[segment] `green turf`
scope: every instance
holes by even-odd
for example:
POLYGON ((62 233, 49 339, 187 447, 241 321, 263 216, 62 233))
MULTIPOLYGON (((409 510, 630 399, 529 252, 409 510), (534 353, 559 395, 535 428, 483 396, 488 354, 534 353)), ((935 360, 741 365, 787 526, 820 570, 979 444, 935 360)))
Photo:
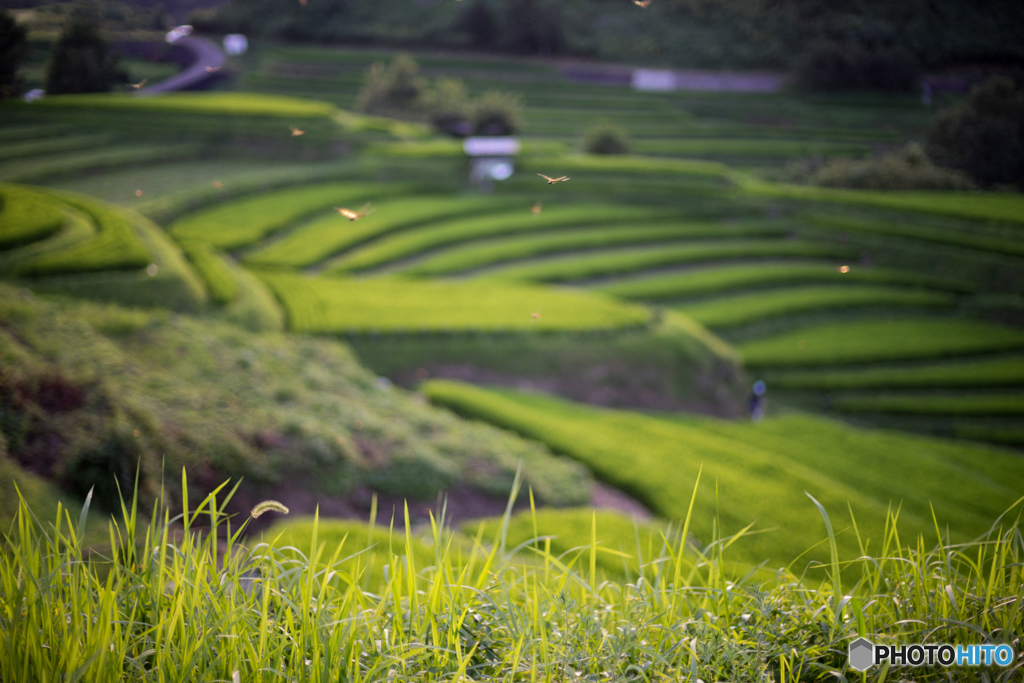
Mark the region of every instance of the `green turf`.
POLYGON ((665 216, 666 212, 662 210, 603 204, 559 206, 546 209, 538 216, 530 212, 531 202, 524 202, 518 214, 511 212, 503 215, 478 217, 448 222, 435 226, 424 226, 416 230, 382 239, 355 250, 334 262, 329 269, 334 272, 354 272, 375 267, 403 258, 418 255, 429 250, 465 241, 500 235, 537 231, 558 227, 579 227, 615 223, 645 221, 665 216))
POLYGON ((261 275, 282 301, 287 311, 290 329, 297 332, 338 333, 349 331, 399 332, 425 330, 482 331, 517 330, 523 333, 539 334, 546 330, 610 329, 645 324, 651 315, 645 308, 585 292, 485 281, 459 282, 428 282, 391 278, 364 280, 265 273, 261 275), (543 316, 536 322, 531 314, 538 312, 543 316))
POLYGON ((0 250, 8 249, 49 237, 59 231, 65 222, 65 217, 53 204, 49 197, 18 186, 0 186, 0 250))
MULTIPOLYGON (((505 545, 510 549, 526 544, 542 550, 546 548, 566 565, 582 570, 589 561, 591 538, 596 538, 599 545, 594 564, 611 576, 622 578, 636 574, 640 565, 658 557, 668 541, 677 548, 679 528, 656 520, 638 520, 619 511, 586 508, 554 509, 548 508, 518 513, 510 517, 505 533, 505 545), (535 539, 543 539, 535 544, 529 542, 535 539)), ((500 537, 503 521, 500 517, 466 522, 460 526, 466 535, 477 536, 482 526, 484 539, 500 537)))
POLYGON ((938 415, 989 416, 1008 415, 1019 416, 1024 415, 1024 396, 1013 394, 964 395, 920 394, 887 394, 881 395, 833 396, 831 407, 838 412, 859 413, 874 413, 920 415, 938 415))
POLYGON ((915 272, 881 268, 865 268, 853 263, 844 274, 836 264, 808 262, 772 263, 713 266, 688 269, 678 272, 632 277, 600 283, 594 286, 595 290, 623 298, 641 300, 665 300, 680 299, 745 289, 794 284, 851 282, 868 284, 921 286, 952 291, 970 291, 969 285, 947 278, 932 277, 915 272))
MULTIPOLYGON (((735 552, 757 561, 789 562, 826 536, 821 519, 807 513, 813 507, 804 492, 814 495, 830 513, 842 557, 853 557, 861 554, 849 526, 848 503, 862 535, 875 547, 888 506, 901 506, 900 520, 911 533, 933 533, 932 506, 941 527, 952 521, 965 535, 980 533, 1019 497, 1019 483, 1024 475, 1024 460, 990 449, 952 444, 935 439, 856 429, 827 420, 803 415, 770 418, 758 424, 729 422, 694 416, 672 420, 575 404, 541 395, 482 388, 451 382, 431 381, 420 388, 435 402, 538 440, 585 463, 601 479, 632 493, 666 518, 685 519, 698 472, 703 469, 692 522, 697 539, 707 542, 717 516, 724 534, 733 533, 752 523, 765 533, 742 540, 735 552), (914 487, 904 485, 909 472, 914 474, 914 487)), ((801 559, 827 557, 828 551, 821 546, 801 559)))
POLYGON ((504 278, 554 282, 569 281, 639 272, 651 268, 724 260, 793 257, 839 258, 843 256, 854 256, 850 248, 809 242, 780 239, 770 240, 757 240, 715 241, 671 244, 654 247, 643 247, 548 258, 491 269, 488 274, 504 278))
POLYGON ((858 306, 896 307, 919 307, 934 306, 949 307, 956 304, 956 298, 947 293, 880 286, 856 285, 849 284, 792 288, 734 295, 676 307, 681 312, 710 328, 727 328, 767 318, 800 312, 824 309, 841 309, 858 306))
POLYGON ((656 242, 667 242, 682 239, 757 237, 785 235, 789 228, 770 222, 752 222, 746 225, 700 224, 687 223, 644 225, 632 227, 600 227, 509 237, 457 246, 426 258, 400 270, 417 276, 431 276, 446 275, 503 262, 574 250, 656 242))
POLYGON ((883 388, 998 386, 1003 385, 1024 386, 1024 357, 1012 356, 1000 358, 923 364, 924 365, 869 368, 859 368, 855 370, 834 370, 794 371, 772 373, 768 376, 770 385, 785 389, 818 389, 825 390, 883 388))
POLYGON ((991 352, 1024 348, 1024 331, 973 320, 938 318, 896 318, 888 320, 859 320, 829 323, 790 332, 774 337, 754 340, 738 345, 748 366, 814 366, 951 357, 963 354, 991 352))
MULTIPOLYGON (((186 215, 173 223, 168 229, 174 237, 185 242, 202 242, 225 249, 232 249, 257 242, 269 234, 305 217, 331 206, 363 201, 381 194, 382 190, 373 184, 330 182, 282 190, 266 195, 240 199, 186 215)), ((394 189, 386 186, 389 193, 394 189)))
MULTIPOLYGON (((485 197, 402 197, 385 199, 374 205, 372 214, 353 222, 348 220, 332 209, 329 214, 299 227, 279 240, 246 255, 244 261, 249 264, 261 266, 299 268, 313 265, 362 243, 396 231, 404 230, 423 223, 459 220, 469 215, 496 212, 509 204, 508 200, 485 197)), ((357 211, 360 207, 354 204, 350 208, 357 211)))

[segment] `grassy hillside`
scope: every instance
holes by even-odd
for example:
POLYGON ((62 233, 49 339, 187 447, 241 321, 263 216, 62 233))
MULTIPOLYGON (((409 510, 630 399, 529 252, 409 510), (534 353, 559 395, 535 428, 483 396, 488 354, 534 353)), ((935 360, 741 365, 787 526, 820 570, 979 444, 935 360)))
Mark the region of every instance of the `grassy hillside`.
POLYGON ((228 478, 244 478, 245 500, 262 492, 288 496, 294 481, 324 500, 341 500, 364 485, 390 495, 432 500, 437 492, 459 485, 500 497, 506 495, 519 462, 525 462, 525 475, 543 500, 553 503, 585 503, 589 498, 588 477, 579 466, 550 456, 545 450, 480 425, 467 425, 444 413, 420 405, 359 367, 345 347, 332 341, 247 333, 232 326, 150 311, 84 304, 57 305, 1 285, 3 415, 2 429, 10 461, 60 484, 65 490, 82 496, 95 485, 98 503, 111 507, 117 500, 114 480, 129 491, 138 466, 143 494, 149 499, 161 482, 161 466, 171 473, 187 466, 199 491, 228 478))
POLYGON ((1019 485, 1024 479, 1024 463, 1012 453, 881 431, 863 431, 828 420, 804 415, 781 416, 758 423, 733 423, 692 416, 671 418, 592 408, 536 394, 439 381, 427 383, 422 389, 432 401, 546 443, 550 448, 585 463, 601 479, 630 492, 667 519, 684 520, 699 472, 703 483, 698 491, 691 529, 703 544, 715 533, 734 534, 752 524, 759 533, 742 539, 734 552, 754 564, 767 559, 770 567, 807 563, 808 558, 827 560, 827 547, 810 548, 826 537, 823 524, 810 514, 806 491, 830 510, 844 556, 856 555, 860 542, 878 548, 889 510, 899 509, 901 526, 912 535, 934 530, 932 514, 942 529, 949 524, 967 537, 983 532, 1019 496, 1019 485), (906 487, 903 473, 914 472, 914 486, 906 487))

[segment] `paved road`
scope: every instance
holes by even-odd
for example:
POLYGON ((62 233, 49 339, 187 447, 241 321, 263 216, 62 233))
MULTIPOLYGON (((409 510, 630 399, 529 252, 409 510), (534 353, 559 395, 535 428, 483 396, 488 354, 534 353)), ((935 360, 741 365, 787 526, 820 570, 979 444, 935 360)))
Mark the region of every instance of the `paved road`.
POLYGON ((192 64, 183 71, 170 78, 148 87, 144 87, 137 92, 137 96, 146 96, 162 92, 197 89, 208 81, 219 77, 219 73, 209 73, 205 67, 222 67, 226 59, 225 55, 218 45, 207 39, 196 36, 187 36, 176 40, 175 45, 181 46, 189 50, 195 56, 192 64))

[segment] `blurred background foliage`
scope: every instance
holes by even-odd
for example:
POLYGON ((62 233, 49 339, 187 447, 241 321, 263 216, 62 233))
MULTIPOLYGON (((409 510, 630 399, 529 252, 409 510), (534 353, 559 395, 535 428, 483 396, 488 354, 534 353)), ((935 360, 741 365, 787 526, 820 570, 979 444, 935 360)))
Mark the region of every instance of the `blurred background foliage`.
POLYGON ((453 11, 453 2, 410 3, 391 0, 363 3, 346 0, 310 0, 305 8, 292 0, 233 0, 222 7, 198 12, 190 20, 200 29, 219 32, 239 31, 276 39, 355 44, 471 49, 540 56, 565 55, 679 66, 718 68, 756 67, 795 68, 814 54, 832 56, 827 71, 803 70, 810 84, 837 87, 875 86, 893 90, 906 87, 918 67, 932 68, 963 62, 1012 62, 1024 59, 1024 6, 1013 0, 995 0, 981 4, 964 0, 891 2, 871 0, 836 5, 824 0, 658 0, 641 12, 631 3, 602 0, 468 0, 453 11))

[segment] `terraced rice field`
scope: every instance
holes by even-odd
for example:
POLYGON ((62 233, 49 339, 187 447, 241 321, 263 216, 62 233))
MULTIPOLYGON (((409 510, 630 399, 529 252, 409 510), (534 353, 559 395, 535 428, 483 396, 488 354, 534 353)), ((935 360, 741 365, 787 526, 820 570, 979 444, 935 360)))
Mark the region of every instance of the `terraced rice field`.
MULTIPOLYGON (((820 547, 804 555, 808 547, 802 539, 825 538, 823 524, 806 513, 809 492, 831 512, 833 525, 845 528, 855 522, 861 535, 877 543, 889 506, 900 505, 900 521, 907 533, 934 533, 933 513, 940 526, 952 523, 969 535, 987 530, 990 518, 999 515, 1020 496, 1013 483, 1024 477, 1024 462, 1016 455, 978 446, 955 445, 936 439, 883 432, 864 432, 827 419, 803 415, 782 416, 759 424, 741 424, 693 416, 673 419, 584 406, 538 394, 480 387, 454 382, 431 381, 423 387, 430 399, 467 416, 483 419, 542 442, 587 464, 596 476, 638 496, 663 518, 686 519, 692 491, 696 488, 693 531, 699 540, 709 538, 716 522, 724 535, 738 532, 753 522, 758 534, 744 539, 737 551, 749 559, 827 559, 828 551, 820 547), (907 472, 914 472, 914 487, 904 486, 907 472)), ((842 557, 857 557, 860 549, 852 532, 837 536, 842 557)))
MULTIPOLYGON (((125 98, 97 98, 90 107, 163 121, 200 114, 256 134, 286 135, 284 121, 304 116, 326 141, 340 135, 356 147, 352 156, 308 163, 195 158, 201 146, 175 145, 61 122, 25 121, 0 128, 0 179, 22 178, 133 208, 162 225, 204 283, 207 299, 239 319, 287 320, 292 329, 325 333, 610 330, 692 318, 737 347, 751 376, 768 380, 770 409, 787 404, 945 435, 1013 443, 1018 426, 1011 392, 1024 386, 1024 333, 1002 322, 1020 317, 1015 297, 1024 296, 1024 255, 1019 238, 1024 207, 1016 193, 871 193, 769 183, 750 171, 810 155, 857 154, 919 136, 932 113, 910 100, 881 107, 791 95, 766 96, 646 93, 570 82, 556 67, 498 58, 481 62, 423 55, 424 76, 462 76, 473 94, 495 87, 525 94, 523 153, 514 177, 486 195, 466 185, 458 141, 422 137, 418 127, 348 114, 367 68, 380 54, 319 48, 271 47, 254 50, 236 87, 263 94, 187 95, 139 105, 125 98), (635 144, 630 155, 600 158, 577 153, 584 131, 599 116, 626 129, 635 144), (369 201, 376 211, 352 223, 340 217, 333 207, 358 208, 369 201), (572 181, 549 188, 538 173, 568 173, 572 181), (249 127, 254 110, 273 122, 270 128, 249 127)), ((153 262, 152 247, 136 248, 125 222, 104 209, 63 198, 55 210, 24 205, 14 196, 2 209, 18 226, 0 228, 0 272, 68 291, 58 278, 91 270, 92 291, 121 287, 108 284, 153 262)), ((50 111, 85 109, 83 101, 54 99, 50 111)))

